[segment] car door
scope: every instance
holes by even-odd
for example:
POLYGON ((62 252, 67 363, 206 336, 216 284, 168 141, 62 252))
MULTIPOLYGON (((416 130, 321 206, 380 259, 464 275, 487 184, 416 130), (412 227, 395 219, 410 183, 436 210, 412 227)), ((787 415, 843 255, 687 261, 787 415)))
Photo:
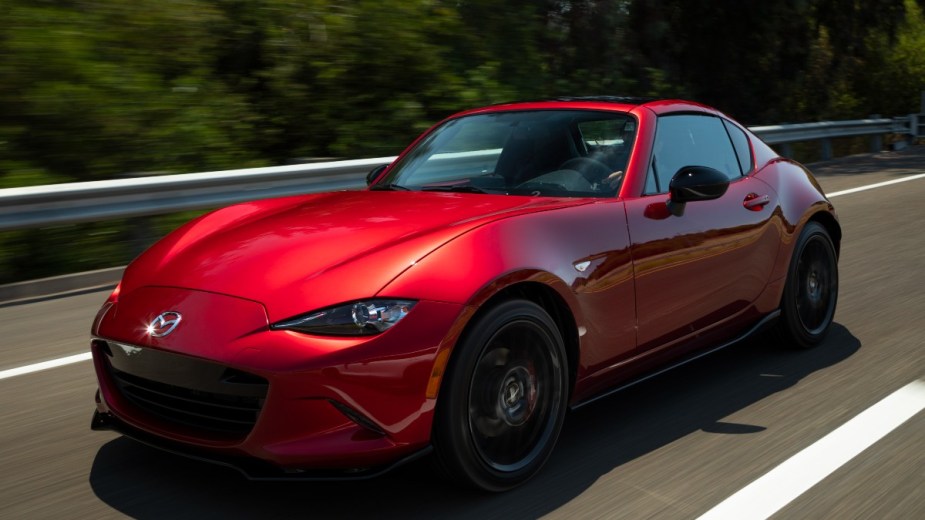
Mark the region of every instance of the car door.
POLYGON ((748 174, 752 168, 752 159, 747 137, 734 125, 717 116, 685 113, 659 116, 645 191, 641 197, 625 201, 632 249, 637 299, 637 345, 639 350, 649 350, 693 339, 711 329, 730 336, 739 332, 750 304, 755 301, 767 285, 779 245, 780 235, 773 213, 778 197, 768 186, 748 174), (681 217, 667 211, 668 185, 673 175, 684 166, 708 166, 725 174, 731 180, 726 193, 717 200, 688 202, 681 217))

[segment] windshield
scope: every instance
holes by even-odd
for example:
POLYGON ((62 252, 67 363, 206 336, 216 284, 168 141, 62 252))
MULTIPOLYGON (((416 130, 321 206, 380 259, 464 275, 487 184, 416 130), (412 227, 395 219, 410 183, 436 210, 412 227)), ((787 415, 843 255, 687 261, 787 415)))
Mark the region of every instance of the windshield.
POLYGON ((636 130, 636 121, 626 113, 591 111, 542 110, 538 111, 504 112, 467 116, 447 121, 429 134, 392 167, 388 175, 371 189, 407 189, 425 191, 458 191, 502 194, 565 197, 602 197, 616 195, 622 182, 636 130))

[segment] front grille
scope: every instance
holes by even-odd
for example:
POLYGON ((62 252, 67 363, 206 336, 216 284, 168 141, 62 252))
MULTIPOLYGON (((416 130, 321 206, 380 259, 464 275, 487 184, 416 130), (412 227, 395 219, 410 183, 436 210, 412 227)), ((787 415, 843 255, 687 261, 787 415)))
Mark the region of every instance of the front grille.
POLYGON ((109 372, 119 394, 134 408, 172 424, 181 425, 195 434, 232 439, 245 437, 254 427, 265 399, 268 386, 266 379, 210 362, 157 350, 111 343, 106 350, 109 372))

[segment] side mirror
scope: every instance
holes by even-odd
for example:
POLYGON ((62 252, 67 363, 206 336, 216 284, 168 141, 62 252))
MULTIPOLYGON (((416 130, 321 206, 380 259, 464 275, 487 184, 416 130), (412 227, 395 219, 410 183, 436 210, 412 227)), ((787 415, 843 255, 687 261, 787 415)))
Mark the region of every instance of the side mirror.
POLYGON ((366 176, 366 181, 367 187, 380 176, 379 175, 390 165, 386 164, 378 166, 371 170, 366 176))
POLYGON ((678 170, 669 183, 669 191, 670 197, 666 204, 669 210, 674 216, 683 216, 686 202, 713 200, 722 196, 728 188, 729 180, 726 175, 712 168, 701 166, 685 166, 678 170))

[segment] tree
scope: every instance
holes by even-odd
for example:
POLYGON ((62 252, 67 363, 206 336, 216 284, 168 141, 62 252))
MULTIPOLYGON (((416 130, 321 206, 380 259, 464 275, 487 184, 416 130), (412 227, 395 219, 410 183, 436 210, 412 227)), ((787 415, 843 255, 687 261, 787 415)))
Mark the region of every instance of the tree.
POLYGON ((211 57, 215 50, 206 28, 221 16, 208 3, 194 0, 144 0, 128 4, 115 0, 63 3, 15 1, 9 3, 7 21, 0 29, 0 75, 6 79, 0 87, 0 130, 8 155, 4 183, 23 179, 22 170, 34 171, 35 180, 108 178, 135 172, 186 171, 239 165, 253 159, 241 143, 246 142, 250 117, 248 106, 212 76, 211 57))

